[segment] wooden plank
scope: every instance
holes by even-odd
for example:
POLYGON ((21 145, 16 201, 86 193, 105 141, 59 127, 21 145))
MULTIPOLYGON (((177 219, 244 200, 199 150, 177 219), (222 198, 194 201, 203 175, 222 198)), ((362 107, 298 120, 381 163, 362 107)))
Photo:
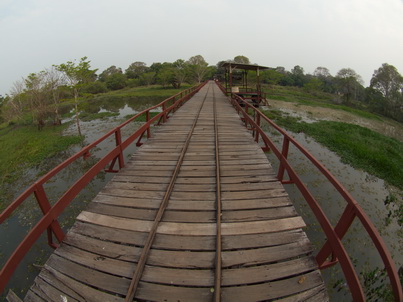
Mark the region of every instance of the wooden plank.
POLYGON ((146 266, 144 272, 142 276, 142 281, 150 282, 154 283, 170 285, 183 286, 212 287, 214 284, 214 274, 213 270, 205 269, 199 269, 195 270, 160 267, 150 266, 146 266))
MULTIPOLYGON (((31 288, 32 292, 46 301, 78 301, 82 300, 80 296, 79 296, 73 292, 72 295, 70 296, 56 288, 50 285, 50 284, 46 282, 40 277, 41 278, 36 278, 32 287, 31 288)), ((60 287, 67 288, 63 284, 59 284, 57 284, 62 286, 60 287)), ((67 289, 68 292, 72 292, 70 289, 67 289)), ((54 283, 53 278, 52 278, 51 282, 54 283)))
POLYGON ((24 301, 29 302, 39 302, 46 301, 44 300, 34 293, 33 291, 29 290, 28 291, 25 297, 24 296, 24 301))
MULTIPOLYGON (((91 297, 89 287, 91 286, 96 287, 100 290, 93 291, 92 294, 96 294, 101 295, 106 292, 108 293, 112 293, 112 298, 114 294, 121 295, 125 295, 130 282, 131 280, 100 272, 78 264, 53 254, 47 261, 47 269, 53 268, 53 273, 59 272, 58 279, 63 281, 64 283, 68 283, 70 288, 74 288, 74 290, 80 292, 80 295, 83 295, 91 297), (70 279, 66 280, 62 275, 66 275, 70 279), (76 280, 75 284, 72 284, 71 279, 76 280)), ((106 301, 103 297, 97 301, 106 301)), ((92 296, 91 300, 96 300, 96 298, 92 296)))
POLYGON ((223 203, 223 210, 239 210, 258 209, 276 207, 280 207, 289 205, 293 205, 292 204, 287 194, 285 194, 282 196, 267 198, 246 199, 234 200, 223 200, 222 205, 223 203))
POLYGON ((254 234, 250 234, 233 236, 223 236, 222 241, 223 245, 222 247, 224 251, 227 251, 241 249, 245 249, 276 246, 285 245, 289 243, 300 242, 306 241, 307 237, 305 233, 300 229, 295 230, 291 230, 273 233, 254 234))
MULTIPOLYGON (((131 218, 145 220, 154 220, 156 213, 156 209, 144 209, 123 207, 112 205, 92 202, 87 208, 87 211, 100 214, 119 217, 131 218)), ((164 221, 171 222, 215 222, 215 211, 185 211, 187 212, 171 210, 166 210, 164 214, 164 221)), ((254 215, 250 214, 251 218, 254 215)), ((231 218, 234 220, 237 218, 231 218)))
POLYGON ((222 301, 237 301, 241 302, 246 301, 258 301, 275 299, 305 291, 316 287, 324 283, 318 271, 314 271, 305 275, 303 280, 306 281, 300 282, 302 277, 298 276, 283 280, 260 284, 232 287, 224 287, 222 290, 222 301))
POLYGON ((16 295, 12 289, 10 289, 7 294, 6 299, 9 302, 22 302, 22 300, 16 295))
POLYGON ((279 219, 289 217, 293 217, 298 215, 293 206, 289 206, 287 207, 280 207, 265 209, 252 210, 248 210, 240 211, 241 210, 233 211, 222 211, 222 218, 223 222, 251 221, 266 220, 279 219))
POLYGON ((296 257, 308 254, 312 252, 312 247, 308 239, 306 239, 301 241, 277 246, 268 247, 244 250, 225 251, 222 255, 222 259, 223 267, 242 266, 248 266, 268 263, 282 261, 296 257))
MULTIPOLYGON (((253 234, 275 232, 300 228, 306 226, 302 219, 300 216, 266 221, 253 221, 233 223, 222 223, 222 235, 232 235, 253 234)), ((115 217, 83 211, 77 218, 77 220, 110 227, 118 229, 133 230, 140 232, 147 232, 150 230, 152 223, 148 221, 115 217)), ((215 223, 185 223, 161 222, 157 230, 157 233, 177 235, 211 236, 215 234, 215 223)))
POLYGON ((222 283, 223 286, 232 286, 259 283, 281 279, 296 275, 300 275, 317 269, 317 264, 312 257, 302 257, 304 258, 295 259, 288 261, 264 265, 227 269, 223 270, 222 283))
MULTIPOLYGON (((146 233, 144 233, 126 230, 120 230, 116 233, 116 229, 77 221, 70 231, 76 234, 81 234, 87 236, 87 240, 93 239, 102 241, 106 244, 116 242, 122 244, 127 244, 139 246, 142 246, 146 237, 146 233)), ((205 236, 197 237, 196 241, 193 236, 181 236, 179 242, 175 241, 176 236, 173 235, 157 234, 154 243, 153 247, 160 249, 183 250, 195 250, 204 251, 202 250, 213 251, 215 248, 214 244, 215 242, 215 236, 205 236)))
POLYGON ((110 258, 78 248, 63 244, 55 251, 54 255, 57 255, 63 258, 82 265, 94 270, 110 274, 117 276, 129 278, 130 279, 133 274, 136 265, 133 263, 128 263, 127 261, 123 261, 118 258, 110 258))
POLYGON ((144 282, 140 282, 138 289, 136 293, 135 298, 143 300, 152 301, 176 302, 179 301, 212 301, 213 294, 209 288, 197 287, 186 287, 170 286, 151 283, 144 282))
POLYGON ((327 294, 325 286, 322 284, 318 286, 303 292, 278 300, 276 301, 287 302, 297 302, 301 301, 320 302, 324 302, 329 301, 329 298, 327 294))

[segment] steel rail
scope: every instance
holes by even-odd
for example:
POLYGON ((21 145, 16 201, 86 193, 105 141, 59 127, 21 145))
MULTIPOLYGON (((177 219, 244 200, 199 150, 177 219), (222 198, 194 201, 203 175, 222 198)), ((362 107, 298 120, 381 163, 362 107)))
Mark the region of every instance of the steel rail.
POLYGON ((106 172, 114 172, 113 165, 118 160, 120 169, 124 166, 123 155, 123 151, 137 139, 142 137, 145 132, 149 138, 151 135, 151 126, 156 122, 166 121, 169 114, 189 99, 207 83, 202 83, 201 85, 195 86, 178 93, 158 104, 144 110, 129 119, 94 142, 88 145, 71 157, 63 162, 43 176, 27 189, 8 206, 0 215, 0 224, 4 223, 21 204, 29 197, 33 195, 37 202, 43 213, 42 218, 33 227, 19 244, 2 268, 0 272, 0 293, 2 293, 15 270, 21 261, 46 229, 48 233, 48 243, 51 247, 56 248, 58 244, 53 243, 52 232, 60 244, 65 235, 57 220, 60 214, 92 179, 110 163, 112 164, 106 172), (114 148, 96 163, 73 184, 52 206, 49 202, 44 188, 44 184, 61 171, 81 157, 86 158, 89 156, 91 150, 104 141, 115 134, 116 147, 114 148), (146 115, 146 122, 125 140, 121 141, 121 129, 125 126, 134 121, 144 114, 146 115), (162 106, 163 110, 151 119, 149 114, 150 110, 156 109, 162 106), (168 102, 172 102, 171 106, 168 102))
MULTIPOLYGON (((229 99, 240 115, 241 115, 246 127, 253 131, 255 136, 255 141, 259 142, 259 135, 265 144, 264 150, 271 149, 280 162, 277 178, 284 184, 295 184, 302 194, 321 226, 327 238, 327 240, 317 255, 316 260, 320 269, 323 269, 339 263, 349 286, 354 301, 365 301, 365 295, 354 267, 342 242, 343 237, 347 232, 356 217, 357 217, 365 229, 378 251, 387 272, 396 301, 403 301, 403 293, 402 288, 396 267, 390 254, 384 242, 379 233, 369 218, 354 198, 348 192, 338 180, 312 155, 307 150, 285 131, 268 118, 260 111, 233 93, 229 99), (328 180, 348 204, 335 227, 333 227, 317 201, 289 163, 287 158, 289 150, 290 143, 298 149, 328 180), (260 126, 262 120, 275 129, 283 136, 283 144, 281 152, 263 130, 260 126), (251 107, 254 113, 254 117, 251 117, 248 112, 251 107), (290 180, 283 180, 285 171, 288 175, 290 180), (246 108, 242 109, 241 103, 246 108), (326 260, 331 256, 331 261, 326 260)), ((225 90, 218 82, 217 84, 224 93, 225 90)))
POLYGON ((138 286, 145 267, 146 262, 152 245, 155 237, 158 226, 162 218, 166 208, 167 207, 179 173, 181 167, 190 142, 192 136, 202 109, 206 99, 208 91, 207 92, 196 115, 191 128, 188 133, 176 165, 171 177, 171 179, 157 213, 152 226, 148 235, 140 256, 139 260, 137 264, 130 284, 126 296, 125 301, 129 302, 133 301, 138 286))
POLYGON ((222 212, 221 191, 221 181, 220 166, 219 143, 218 124, 216 103, 215 94, 213 88, 213 110, 215 145, 215 152, 216 174, 216 229, 216 248, 215 271, 215 283, 214 300, 217 302, 221 301, 221 290, 222 268, 222 254, 221 256, 222 248, 221 225, 222 212))

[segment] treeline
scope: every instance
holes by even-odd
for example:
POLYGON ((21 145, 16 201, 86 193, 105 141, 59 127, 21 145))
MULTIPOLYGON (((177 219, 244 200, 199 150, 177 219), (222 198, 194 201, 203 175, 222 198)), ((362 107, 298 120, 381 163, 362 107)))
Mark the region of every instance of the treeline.
MULTIPOLYGON (((0 122, 13 123, 18 122, 37 124, 39 129, 47 122, 61 124, 61 111, 65 108, 75 107, 77 128, 80 134, 78 111, 79 98, 113 90, 158 84, 167 87, 180 88, 183 83, 195 84, 211 78, 224 79, 224 70, 221 66, 223 62, 231 61, 239 63, 250 64, 249 58, 242 56, 236 56, 233 60, 221 61, 214 66, 210 66, 201 55, 196 55, 187 60, 179 59, 174 62, 154 63, 148 67, 144 62, 135 61, 124 70, 114 65, 100 72, 96 69, 92 69, 90 62, 86 56, 78 62, 72 61, 62 64, 53 66, 37 73, 33 73, 14 84, 10 94, 4 97, 0 96, 0 122)), ((283 67, 271 68, 260 73, 261 82, 271 85, 294 86, 305 90, 311 93, 324 92, 331 94, 332 101, 363 109, 384 115, 403 122, 403 78, 394 66, 385 63, 374 72, 369 87, 364 87, 362 79, 355 71, 349 68, 343 68, 334 77, 326 67, 319 67, 311 74, 306 74, 301 66, 296 66, 289 72, 283 67)), ((254 73, 251 73, 249 78, 252 83, 254 73)))
POLYGON ((78 98, 86 96, 129 87, 146 86, 159 84, 165 87, 171 86, 179 89, 183 83, 199 83, 212 76, 216 71, 216 66, 209 66, 201 55, 196 55, 187 60, 179 59, 174 62, 154 63, 150 66, 138 61, 129 65, 125 71, 118 67, 111 66, 97 75, 98 70, 91 68, 90 62, 86 56, 78 62, 69 61, 63 64, 53 66, 37 73, 32 73, 14 84, 10 94, 4 97, 0 96, 0 122, 15 123, 35 123, 40 130, 45 123, 51 121, 55 124, 61 124, 61 110, 68 105, 75 107, 76 121, 79 133, 81 134, 78 115, 78 98))
POLYGON ((292 86, 299 87, 311 93, 320 92, 324 92, 332 94, 331 100, 334 102, 380 114, 398 121, 403 122, 403 78, 394 66, 385 63, 374 72, 368 87, 363 87, 363 81, 360 75, 350 68, 344 68, 337 72, 335 76, 331 75, 329 71, 326 67, 317 67, 312 74, 305 74, 303 68, 299 66, 295 66, 291 71, 287 71, 282 67, 272 68, 261 73, 261 81, 265 83, 273 85, 292 86))

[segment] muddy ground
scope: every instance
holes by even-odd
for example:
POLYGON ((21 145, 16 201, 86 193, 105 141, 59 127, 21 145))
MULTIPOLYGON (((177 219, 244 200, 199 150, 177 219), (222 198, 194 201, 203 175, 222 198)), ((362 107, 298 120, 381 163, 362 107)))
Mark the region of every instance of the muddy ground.
POLYGON ((306 120, 324 120, 344 122, 359 125, 370 129, 403 142, 403 124, 397 122, 386 118, 382 117, 382 121, 360 117, 354 114, 345 111, 327 108, 317 107, 282 101, 269 99, 270 108, 280 109, 293 115, 297 115, 306 120))

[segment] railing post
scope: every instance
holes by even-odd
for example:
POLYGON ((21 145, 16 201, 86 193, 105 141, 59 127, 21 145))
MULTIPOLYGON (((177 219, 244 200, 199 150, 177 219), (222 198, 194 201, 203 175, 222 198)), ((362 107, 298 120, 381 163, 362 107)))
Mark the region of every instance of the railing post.
POLYGON ((287 159, 289 150, 289 140, 288 138, 284 136, 284 138, 282 150, 280 161, 280 163, 277 177, 279 181, 283 182, 284 175, 285 169, 285 165, 284 167, 283 161, 287 159))
MULTIPOLYGON (((148 125, 147 132, 147 139, 151 138, 151 125, 148 125)), ((149 123, 150 119, 150 111, 147 111, 146 114, 146 123, 149 123)))
POLYGON ((162 104, 163 118, 163 123, 166 123, 167 119, 166 112, 166 107, 165 103, 162 104))
POLYGON ((119 162, 119 169, 122 169, 124 166, 124 159, 123 152, 122 148, 121 148, 122 141, 121 132, 120 128, 119 127, 115 133, 116 146, 120 147, 119 149, 120 149, 118 160, 119 162))
POLYGON ((259 133, 258 129, 260 129, 260 114, 256 112, 255 113, 255 117, 256 115, 255 122, 257 126, 256 132, 255 135, 255 142, 258 143, 259 143, 259 133))
MULTIPOLYGON (((36 184, 34 194, 36 199, 43 214, 44 215, 46 214, 50 211, 51 207, 45 191, 42 184, 36 184)), ((52 233, 55 234, 56 238, 59 242, 59 244, 63 240, 65 235, 59 224, 57 220, 54 220, 47 229, 48 239, 48 245, 52 247, 53 248, 57 248, 58 246, 57 244, 53 243, 53 240, 52 233)))

